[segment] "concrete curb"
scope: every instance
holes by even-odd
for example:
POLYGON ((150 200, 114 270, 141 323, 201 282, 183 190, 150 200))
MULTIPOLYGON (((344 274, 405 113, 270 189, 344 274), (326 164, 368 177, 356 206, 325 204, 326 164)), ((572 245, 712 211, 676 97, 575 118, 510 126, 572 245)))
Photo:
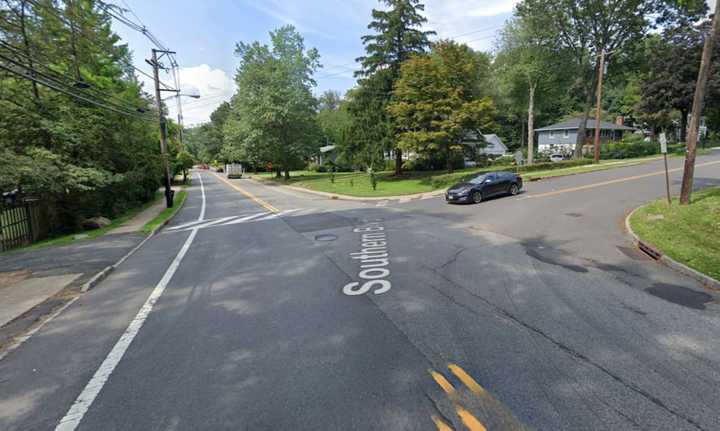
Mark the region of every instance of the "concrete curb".
POLYGON ((720 290, 720 281, 719 281, 696 270, 674 260, 652 245, 646 242, 641 240, 637 234, 633 230, 630 223, 630 219, 635 212, 643 206, 636 208, 627 215, 625 219, 625 227, 631 238, 634 245, 657 261, 670 268, 678 272, 695 279, 706 287, 715 290, 720 290))
MULTIPOLYGON (((440 189, 428 192, 419 193, 404 195, 399 195, 380 197, 360 197, 340 194, 317 191, 300 187, 276 183, 277 186, 303 193, 311 194, 326 197, 330 199, 334 199, 354 201, 371 201, 375 202, 393 200, 408 200, 421 199, 427 197, 432 197, 441 195, 445 193, 445 189, 440 189)), ((247 179, 261 185, 268 185, 262 180, 258 180, 251 178, 247 179)))
POLYGON ((92 289, 106 278, 119 266, 135 253, 161 229, 169 223, 181 209, 185 201, 183 202, 174 214, 153 230, 138 244, 116 262, 113 264, 109 265, 92 277, 92 278, 82 285, 80 291, 84 293, 92 289))

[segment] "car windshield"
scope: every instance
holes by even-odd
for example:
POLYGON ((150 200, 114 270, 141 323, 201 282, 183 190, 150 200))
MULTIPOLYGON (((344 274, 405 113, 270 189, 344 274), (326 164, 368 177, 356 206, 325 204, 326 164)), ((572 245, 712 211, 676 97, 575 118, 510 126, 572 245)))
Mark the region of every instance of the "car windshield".
POLYGON ((480 175, 468 181, 469 183, 474 184, 480 184, 487 179, 491 178, 487 175, 480 175))

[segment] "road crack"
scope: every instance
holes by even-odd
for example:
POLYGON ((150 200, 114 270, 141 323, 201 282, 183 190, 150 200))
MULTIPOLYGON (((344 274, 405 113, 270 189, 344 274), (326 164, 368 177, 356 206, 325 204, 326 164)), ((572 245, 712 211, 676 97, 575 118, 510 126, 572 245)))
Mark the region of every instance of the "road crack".
MULTIPOLYGON (((512 322, 541 337, 572 357, 581 362, 588 364, 609 377, 629 390, 641 396, 653 404, 669 413, 673 416, 685 421, 696 429, 703 431, 710 431, 693 419, 665 404, 662 400, 631 382, 627 381, 604 366, 596 362, 584 354, 575 350, 570 346, 556 339, 539 328, 531 324, 524 321, 509 311, 496 305, 485 298, 470 291, 452 280, 433 267, 424 266, 454 287, 462 290, 487 305, 498 315, 512 322)), ((478 311, 471 307, 462 303, 452 296, 433 285, 429 285, 435 290, 455 304, 469 311, 474 314, 479 315, 478 311)))

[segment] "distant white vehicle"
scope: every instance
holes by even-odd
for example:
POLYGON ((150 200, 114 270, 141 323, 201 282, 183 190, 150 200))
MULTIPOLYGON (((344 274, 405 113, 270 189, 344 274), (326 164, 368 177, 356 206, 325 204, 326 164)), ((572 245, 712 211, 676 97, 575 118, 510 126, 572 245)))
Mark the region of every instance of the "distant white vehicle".
POLYGON ((554 154, 550 155, 550 161, 555 162, 559 162, 564 160, 564 156, 561 154, 554 154))
POLYGON ((225 165, 225 171, 227 178, 242 178, 242 175, 244 171, 242 164, 236 163, 230 163, 225 165))

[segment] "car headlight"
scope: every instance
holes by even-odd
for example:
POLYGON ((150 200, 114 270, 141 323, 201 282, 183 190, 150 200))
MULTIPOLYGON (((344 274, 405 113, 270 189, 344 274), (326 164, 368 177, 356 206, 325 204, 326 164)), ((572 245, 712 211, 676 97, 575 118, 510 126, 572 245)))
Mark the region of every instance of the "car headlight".
POLYGON ((469 193, 471 189, 469 188, 463 188, 455 191, 455 193, 461 195, 465 195, 469 193))

